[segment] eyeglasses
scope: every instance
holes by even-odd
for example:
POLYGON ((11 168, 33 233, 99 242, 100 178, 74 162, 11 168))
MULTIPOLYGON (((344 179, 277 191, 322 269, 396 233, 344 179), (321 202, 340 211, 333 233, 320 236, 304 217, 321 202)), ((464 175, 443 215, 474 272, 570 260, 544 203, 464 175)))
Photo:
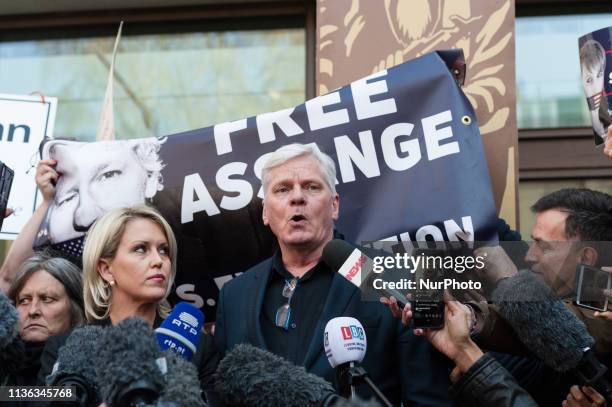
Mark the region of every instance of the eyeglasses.
POLYGON ((290 302, 298 282, 298 278, 294 278, 289 280, 285 279, 285 285, 283 288, 282 293, 283 297, 287 298, 287 303, 280 306, 277 310, 275 318, 275 325, 288 331, 291 313, 291 309, 290 302))

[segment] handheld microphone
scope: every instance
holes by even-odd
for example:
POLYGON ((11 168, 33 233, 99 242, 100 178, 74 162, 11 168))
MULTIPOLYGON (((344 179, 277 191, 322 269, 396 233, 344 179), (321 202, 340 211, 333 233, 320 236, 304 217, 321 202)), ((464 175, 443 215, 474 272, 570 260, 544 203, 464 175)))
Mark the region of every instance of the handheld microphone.
POLYGON ((597 361, 591 349, 595 342, 584 325, 551 290, 548 286, 529 271, 521 271, 518 275, 501 280, 492 294, 493 303, 497 306, 498 313, 510 324, 520 340, 535 354, 539 356, 547 365, 559 372, 573 371, 580 381, 593 387, 606 398, 608 403, 612 403, 612 387, 604 377, 607 368, 597 361))
POLYGON ((204 315, 199 309, 186 302, 181 302, 175 306, 170 314, 155 331, 157 340, 159 347, 162 351, 169 349, 180 355, 187 360, 191 360, 196 351, 204 321, 204 315))
MULTIPOLYGON (((365 286, 364 282, 366 282, 376 274, 373 271, 373 260, 367 256, 360 250, 352 246, 348 243, 339 239, 334 239, 327 243, 323 250, 322 261, 329 266, 332 270, 336 270, 339 273, 346 279, 358 288, 365 286)), ((393 296, 397 301, 399 307, 402 310, 408 301, 402 293, 394 289, 384 288, 378 290, 383 292, 387 296, 393 296)))
MULTIPOLYGON (((104 328, 93 325, 87 325, 75 329, 70 335, 63 346, 59 349, 57 361, 54 367, 53 372, 47 379, 47 385, 54 386, 74 386, 76 393, 76 403, 80 406, 99 405, 101 401, 98 395, 96 369, 92 363, 100 349, 99 339, 103 336, 104 328)), ((61 403, 52 403, 58 405, 61 403)))
POLYGON ((357 319, 350 317, 337 317, 330 320, 326 325, 324 333, 324 346, 326 355, 330 364, 336 371, 336 375, 339 385, 339 393, 342 397, 354 399, 356 396, 355 386, 359 384, 366 383, 384 405, 391 406, 390 402, 376 386, 369 377, 367 373, 363 368, 356 366, 356 363, 360 363, 365 356, 367 347, 367 340, 365 331, 362 325, 357 319))
POLYGON ((330 406, 339 398, 334 392, 332 385, 320 377, 306 372, 303 367, 297 366, 282 358, 248 344, 239 344, 234 347, 221 361, 215 374, 216 390, 227 405, 248 406, 330 406))
POLYGON ((136 405, 151 404, 157 401, 161 390, 164 386, 164 378, 156 360, 160 357, 160 353, 155 336, 146 322, 138 317, 129 318, 114 326, 105 329, 105 333, 101 339, 98 353, 93 362, 97 369, 98 386, 103 400, 110 406, 120 407, 136 405))

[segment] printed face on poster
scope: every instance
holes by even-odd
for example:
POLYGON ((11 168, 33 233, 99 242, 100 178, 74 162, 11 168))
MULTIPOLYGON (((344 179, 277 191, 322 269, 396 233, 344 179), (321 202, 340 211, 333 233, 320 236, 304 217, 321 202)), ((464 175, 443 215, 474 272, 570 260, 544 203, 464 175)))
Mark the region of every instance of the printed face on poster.
POLYGON ((0 234, 0 239, 14 240, 33 213, 40 200, 35 183, 35 169, 31 165, 37 161, 38 148, 44 137, 52 137, 57 104, 57 98, 30 96, 0 94, 0 160, 14 171, 14 177, 8 201, 8 207, 15 209, 15 214, 5 219, 0 234))
POLYGON ((608 126, 612 125, 612 27, 607 27, 590 33, 579 38, 579 51, 581 74, 581 78, 594 134, 595 145, 602 145, 605 140, 608 126))

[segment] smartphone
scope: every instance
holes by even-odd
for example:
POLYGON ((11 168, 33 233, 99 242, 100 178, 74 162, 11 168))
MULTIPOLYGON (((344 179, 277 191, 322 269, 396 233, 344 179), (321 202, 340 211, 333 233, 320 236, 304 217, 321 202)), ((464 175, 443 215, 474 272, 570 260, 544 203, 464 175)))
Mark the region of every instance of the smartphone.
POLYGON ((608 305, 609 301, 607 296, 605 296, 603 291, 612 287, 612 274, 606 272, 596 268, 583 264, 577 265, 576 284, 576 297, 575 304, 580 307, 603 312, 608 310, 608 305))
POLYGON ((0 161, 0 230, 1 230, 4 218, 5 211, 7 207, 9 195, 11 189, 14 173, 10 168, 0 161))
POLYGON ((444 325, 444 312, 445 306, 443 298, 444 292, 442 285, 444 278, 444 271, 440 262, 436 258, 442 259, 445 253, 443 250, 431 249, 418 249, 412 252, 412 256, 420 256, 422 259, 415 271, 415 276, 416 288, 412 293, 412 298, 411 302, 413 317, 413 328, 420 328, 441 329, 444 325))

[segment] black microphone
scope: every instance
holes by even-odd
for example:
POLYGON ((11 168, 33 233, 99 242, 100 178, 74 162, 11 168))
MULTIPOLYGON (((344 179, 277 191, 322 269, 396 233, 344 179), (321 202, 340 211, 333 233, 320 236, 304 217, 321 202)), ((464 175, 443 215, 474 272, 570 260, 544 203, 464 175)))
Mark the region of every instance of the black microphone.
POLYGON ((303 367, 297 366, 286 360, 249 344, 239 344, 234 347, 221 361, 215 374, 215 388, 225 403, 229 405, 248 406, 329 406, 339 399, 330 383, 315 375, 306 372, 303 367))
POLYGON ((4 378, 7 375, 16 372, 21 368, 25 353, 25 347, 23 341, 19 338, 18 325, 19 317, 16 309, 6 295, 0 290, 0 378, 4 378))
MULTIPOLYGON (((63 346, 59 349, 57 361, 54 366, 52 374, 47 379, 47 385, 54 386, 75 386, 76 402, 79 406, 99 405, 101 401, 96 383, 97 383, 96 369, 92 361, 96 358, 101 346, 99 342, 105 332, 103 327, 92 325, 87 325, 75 329, 70 335, 63 346)), ((62 405, 66 404, 73 405, 74 402, 62 403, 56 402, 52 405, 62 405)))
POLYGON ((167 371, 165 374, 165 385, 160 394, 160 402, 169 404, 173 403, 178 407, 191 407, 206 406, 202 398, 198 372, 195 365, 187 361, 180 355, 171 350, 164 352, 167 371))
POLYGON ((546 284, 529 271, 521 271, 515 276, 501 280, 492 294, 492 301, 497 307, 498 313, 510 324, 520 340, 549 366, 559 372, 572 371, 583 384, 593 387, 606 398, 608 403, 612 403, 612 387, 605 378, 607 368, 596 359, 591 349, 595 342, 588 332, 585 326, 552 291, 546 284))
MULTIPOLYGON (((339 273, 346 279, 358 288, 364 286, 368 285, 363 283, 376 275, 373 271, 373 260, 358 249, 343 240, 335 239, 327 243, 323 250, 322 261, 329 266, 332 270, 336 270, 339 273)), ((378 290, 382 292, 389 297, 393 296, 397 301, 399 308, 403 309, 405 305, 408 301, 404 295, 395 289, 383 288, 378 290)))
POLYGON ((153 404, 157 401, 164 386, 164 378, 156 360, 161 356, 154 333, 145 321, 139 318, 129 318, 114 326, 105 329, 105 333, 101 339, 97 356, 92 363, 97 366, 97 383, 103 400, 110 406, 124 407, 153 404))

